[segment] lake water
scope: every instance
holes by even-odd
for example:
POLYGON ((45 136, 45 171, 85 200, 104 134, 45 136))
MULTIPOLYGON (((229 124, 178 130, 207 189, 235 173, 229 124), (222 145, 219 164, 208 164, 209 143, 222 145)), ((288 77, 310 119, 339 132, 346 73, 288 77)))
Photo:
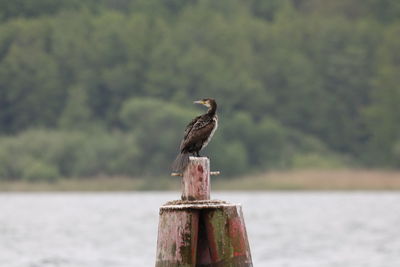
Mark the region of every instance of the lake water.
MULTIPOLYGON (((58 193, 28 194, 0 193, 0 267, 143 267, 154 266, 158 221, 158 208, 167 201, 179 198, 179 193, 175 192, 164 193, 160 192, 140 193, 131 192, 127 193, 58 193)), ((244 193, 214 193, 213 198, 242 204, 250 243, 254 266, 278 267, 400 267, 400 193, 388 192, 265 192, 244 193)))

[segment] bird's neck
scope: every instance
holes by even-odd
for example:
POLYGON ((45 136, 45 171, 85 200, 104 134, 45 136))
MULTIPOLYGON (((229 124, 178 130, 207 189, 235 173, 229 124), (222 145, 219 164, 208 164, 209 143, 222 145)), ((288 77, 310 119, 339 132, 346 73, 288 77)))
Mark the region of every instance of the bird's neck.
POLYGON ((207 114, 211 116, 214 116, 216 113, 217 106, 214 102, 209 109, 208 108, 207 114))

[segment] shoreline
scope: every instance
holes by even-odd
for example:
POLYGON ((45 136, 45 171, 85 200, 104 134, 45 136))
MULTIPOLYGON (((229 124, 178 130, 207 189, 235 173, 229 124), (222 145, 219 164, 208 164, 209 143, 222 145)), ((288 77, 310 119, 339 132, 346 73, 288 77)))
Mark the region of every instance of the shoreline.
MULTIPOLYGON (((386 190, 393 191, 400 190, 400 171, 372 170, 348 170, 304 170, 274 171, 253 175, 238 177, 230 179, 224 178, 212 178, 212 189, 216 191, 329 191, 386 190)), ((119 177, 100 177, 98 178, 62 178, 54 182, 2 181, 0 181, 0 192, 65 192, 74 191, 91 192, 136 191, 180 191, 180 180, 175 177, 151 177, 141 178, 119 177)))

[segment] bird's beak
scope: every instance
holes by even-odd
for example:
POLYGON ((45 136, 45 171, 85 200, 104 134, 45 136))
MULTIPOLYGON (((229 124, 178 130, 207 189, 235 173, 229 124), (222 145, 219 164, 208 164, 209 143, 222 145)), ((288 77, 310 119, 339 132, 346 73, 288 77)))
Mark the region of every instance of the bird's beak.
POLYGON ((192 102, 195 104, 204 104, 204 101, 200 100, 192 102))

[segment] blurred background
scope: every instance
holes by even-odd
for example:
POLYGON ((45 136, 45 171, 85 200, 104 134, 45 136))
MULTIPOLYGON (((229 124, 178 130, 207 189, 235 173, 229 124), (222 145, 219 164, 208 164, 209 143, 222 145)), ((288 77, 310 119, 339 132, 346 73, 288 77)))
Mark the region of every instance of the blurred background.
POLYGON ((394 0, 120 0, 0 0, 0 267, 154 267, 159 206, 168 200, 179 198, 180 179, 170 176, 170 166, 176 155, 186 124, 195 116, 204 112, 204 108, 191 104, 195 100, 211 97, 218 101, 219 129, 203 154, 211 157, 211 170, 220 170, 222 175, 213 178, 213 198, 242 203, 255 267, 387 267, 400 266, 400 234, 400 193, 383 191, 400 189, 400 29, 400 0, 394 0), (358 190, 349 192, 303 191, 263 191, 259 190, 358 190), (169 192, 138 192, 138 190, 173 190, 169 192), (85 193, 76 191, 115 191, 119 192, 85 193), (42 191, 75 191, 66 193, 42 191))
MULTIPOLYGON (((5 181, 54 182, 68 179, 95 178, 104 182, 106 188, 112 187, 103 177, 114 177, 114 183, 138 189, 169 188, 168 179, 160 184, 160 176, 168 176, 186 125, 195 115, 205 111, 193 105, 191 101, 207 97, 214 97, 219 105, 220 127, 211 144, 203 154, 210 156, 213 168, 221 170, 225 179, 241 176, 265 175, 273 170, 396 169, 400 167, 400 2, 396 0, 268 0, 235 1, 131 0, 30 0, 0 1, 0 177, 5 191, 10 185, 5 181)), ((337 177, 347 179, 349 172, 339 172, 337 177)), ((330 172, 314 171, 312 175, 325 176, 330 172)), ((400 188, 391 178, 391 183, 383 186, 400 188)), ((391 174, 379 172, 371 179, 391 174)))

